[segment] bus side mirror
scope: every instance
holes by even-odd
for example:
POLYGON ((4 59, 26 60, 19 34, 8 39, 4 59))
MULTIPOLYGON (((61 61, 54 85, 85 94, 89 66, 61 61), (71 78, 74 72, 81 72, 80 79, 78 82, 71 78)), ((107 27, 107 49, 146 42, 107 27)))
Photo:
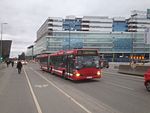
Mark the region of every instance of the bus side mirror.
POLYGON ((75 66, 75 67, 78 71, 80 69, 79 66, 75 66))
POLYGON ((99 69, 101 67, 98 65, 96 65, 96 68, 99 69))

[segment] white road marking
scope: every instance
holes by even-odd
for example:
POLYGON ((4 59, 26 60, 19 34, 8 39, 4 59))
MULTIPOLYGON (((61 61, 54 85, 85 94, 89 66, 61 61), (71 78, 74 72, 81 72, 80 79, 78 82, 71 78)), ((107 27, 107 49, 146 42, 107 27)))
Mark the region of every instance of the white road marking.
POLYGON ((48 84, 43 84, 42 87, 48 87, 48 84))
POLYGON ((38 113, 42 113, 42 111, 38 101, 35 94, 31 85, 31 83, 27 74, 24 67, 23 67, 26 78, 31 92, 33 99, 37 109, 38 113))
POLYGON ((54 87, 59 90, 59 91, 70 99, 81 108, 86 112, 89 113, 93 113, 90 111, 76 100, 64 91, 60 88, 58 87, 51 81, 46 78, 38 72, 36 71, 34 71, 35 73, 39 75, 39 76, 45 80, 54 87))
POLYGON ((41 88, 49 87, 48 86, 48 84, 44 84, 42 85, 34 85, 34 87, 41 88))

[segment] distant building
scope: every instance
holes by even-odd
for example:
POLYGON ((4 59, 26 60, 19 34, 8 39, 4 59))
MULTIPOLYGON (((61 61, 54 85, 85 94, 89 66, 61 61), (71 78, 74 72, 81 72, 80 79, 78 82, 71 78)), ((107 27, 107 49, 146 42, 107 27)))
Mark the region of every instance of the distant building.
POLYGON ((85 16, 82 18, 82 22, 81 26, 82 24, 81 31, 88 31, 103 32, 112 32, 112 26, 113 22, 112 18, 107 17, 103 16, 85 16))
MULTIPOLYGON (((12 40, 2 40, 2 58, 4 59, 8 59, 10 55, 10 51, 12 42, 12 40)), ((1 39, 0 41, 0 46, 1 48, 1 39)), ((1 53, 1 49, 0 48, 0 53, 1 53)), ((1 56, 1 55, 0 54, 0 56, 1 56)))
POLYGON ((147 12, 150 10, 144 11, 133 10, 132 12, 131 10, 131 16, 128 20, 128 31, 131 32, 144 32, 146 28, 149 28, 150 26, 150 19, 148 15, 150 14, 150 12, 147 12))
POLYGON ((27 47, 27 50, 25 55, 26 57, 26 59, 31 60, 34 58, 34 45, 29 45, 31 46, 27 47))
POLYGON ((62 31, 63 25, 62 27, 63 23, 63 19, 59 17, 49 17, 40 28, 37 32, 37 40, 38 40, 43 37, 49 35, 51 36, 53 31, 62 31))
POLYGON ((103 16, 86 16, 80 17, 72 16, 68 16, 64 19, 60 17, 49 17, 39 29, 37 32, 37 38, 35 42, 34 49, 34 55, 37 55, 43 53, 53 53, 57 51, 62 50, 77 48, 96 48, 100 51, 98 52, 103 55, 103 56, 111 61, 128 61, 131 56, 140 57, 138 58, 143 58, 143 57, 147 59, 150 57, 149 52, 150 54, 150 44, 146 43, 145 39, 146 35, 146 31, 145 30, 146 28, 150 27, 150 12, 149 9, 146 13, 146 11, 133 11, 131 16, 128 20, 123 17, 119 17, 111 18, 103 16))

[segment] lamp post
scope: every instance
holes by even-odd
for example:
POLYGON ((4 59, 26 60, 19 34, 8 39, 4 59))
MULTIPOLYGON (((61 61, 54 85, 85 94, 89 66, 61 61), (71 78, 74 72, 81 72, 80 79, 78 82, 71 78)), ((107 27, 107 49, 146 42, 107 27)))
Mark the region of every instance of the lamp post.
POLYGON ((69 51, 70 49, 70 32, 71 28, 69 23, 69 51))
MULTIPOLYGON (((3 54, 2 56, 3 52, 2 49, 3 51, 2 47, 3 49, 2 42, 3 29, 3 25, 5 24, 9 24, 7 23, 2 23, 0 24, 1 26, 1 45, 0 50, 1 54, 0 52, 0 58, 2 58, 3 54)), ((0 59, 0 62, 2 62, 2 59, 0 59)))
POLYGON ((68 26, 69 26, 69 51, 71 48, 71 36, 70 38, 71 34, 72 29, 73 31, 74 26, 70 25, 72 24, 70 22, 68 26))
MULTIPOLYGON (((70 58, 68 58, 68 76, 70 76, 70 58)), ((68 47, 69 45, 69 51, 70 49, 70 34, 71 26, 69 22, 69 43, 68 47)))

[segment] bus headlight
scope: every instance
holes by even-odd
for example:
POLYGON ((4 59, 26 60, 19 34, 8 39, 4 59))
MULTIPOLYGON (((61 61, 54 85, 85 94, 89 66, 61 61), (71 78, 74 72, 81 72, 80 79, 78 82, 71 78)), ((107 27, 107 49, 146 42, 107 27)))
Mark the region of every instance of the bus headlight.
POLYGON ((99 75, 100 77, 101 73, 100 71, 99 71, 97 71, 97 75, 99 75))
POLYGON ((81 75, 78 73, 76 73, 76 76, 79 77, 81 75))

